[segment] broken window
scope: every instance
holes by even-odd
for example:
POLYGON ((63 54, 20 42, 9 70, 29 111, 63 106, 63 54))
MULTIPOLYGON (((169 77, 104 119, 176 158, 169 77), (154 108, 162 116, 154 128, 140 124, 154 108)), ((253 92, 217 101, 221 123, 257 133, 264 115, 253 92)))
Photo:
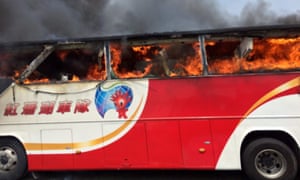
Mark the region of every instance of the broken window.
POLYGON ((208 70, 210 74, 229 74, 236 73, 240 71, 239 63, 240 59, 239 57, 235 55, 236 53, 236 49, 240 43, 240 39, 229 39, 227 40, 207 41, 205 45, 206 49, 206 53, 208 66, 208 70))
POLYGON ((208 70, 210 74, 226 74, 247 73, 256 72, 254 73, 265 72, 291 71, 300 69, 300 38, 270 38, 252 38, 234 39, 212 40, 207 40, 206 45, 207 58, 208 66, 208 70))
POLYGON ((200 44, 197 40, 193 39, 188 39, 186 40, 160 40, 148 42, 136 42, 138 41, 124 42, 121 43, 117 42, 111 43, 110 47, 111 53, 111 64, 114 78, 132 78, 155 77, 173 77, 194 76, 198 76, 202 74, 202 62, 200 50, 200 44))
POLYGON ((42 46, 29 48, 29 46, 25 48, 19 47, 12 48, 9 50, 1 51, 1 57, 0 61, 1 65, 1 76, 10 76, 19 82, 24 84, 39 83, 57 82, 89 80, 104 80, 106 77, 105 64, 105 60, 102 47, 98 45, 75 46, 71 44, 64 46, 42 46))
POLYGON ((42 48, 26 50, 11 47, 9 48, 0 50, 0 77, 6 78, 8 77, 13 78, 17 76, 21 73, 21 71, 25 70, 26 66, 42 51, 42 48))

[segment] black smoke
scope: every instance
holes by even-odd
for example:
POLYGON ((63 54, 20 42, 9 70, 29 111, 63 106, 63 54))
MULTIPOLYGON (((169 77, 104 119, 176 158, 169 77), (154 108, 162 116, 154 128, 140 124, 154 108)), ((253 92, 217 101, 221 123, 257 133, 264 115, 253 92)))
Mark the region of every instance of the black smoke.
POLYGON ((300 24, 300 12, 298 11, 290 14, 280 15, 272 10, 270 4, 263 0, 259 0, 246 4, 242 10, 240 15, 235 15, 231 12, 225 10, 219 5, 217 0, 50 0, 46 1, 36 0, 0 0, 0 42, 15 41, 27 41, 56 39, 67 38, 77 38, 126 34, 142 33, 163 32, 221 28, 236 26, 250 26, 280 24, 300 24))
POLYGON ((43 40, 67 38, 85 37, 92 36, 97 36, 100 32, 100 28, 102 24, 101 13, 106 6, 107 0, 47 0, 43 1, 39 0, 0 0, 0 41, 22 41, 43 40))
POLYGON ((280 15, 279 16, 277 12, 271 10, 271 4, 270 4, 265 1, 261 0, 258 0, 251 3, 246 4, 244 8, 242 9, 241 14, 239 18, 239 20, 237 24, 235 24, 236 26, 240 25, 241 26, 270 25, 276 25, 295 24, 300 24, 300 8, 299 6, 299 10, 294 13, 290 14, 280 15))

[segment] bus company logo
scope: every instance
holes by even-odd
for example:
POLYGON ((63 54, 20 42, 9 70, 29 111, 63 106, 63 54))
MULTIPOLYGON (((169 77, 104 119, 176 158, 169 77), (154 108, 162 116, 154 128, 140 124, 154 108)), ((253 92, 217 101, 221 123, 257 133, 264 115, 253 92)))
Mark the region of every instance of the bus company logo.
POLYGON ((132 102, 133 97, 133 93, 131 88, 127 86, 123 85, 114 85, 108 88, 105 88, 101 86, 98 87, 96 92, 95 99, 95 103, 98 111, 103 119, 108 110, 115 110, 118 114, 118 118, 120 119, 122 118, 127 119, 127 112, 132 102))

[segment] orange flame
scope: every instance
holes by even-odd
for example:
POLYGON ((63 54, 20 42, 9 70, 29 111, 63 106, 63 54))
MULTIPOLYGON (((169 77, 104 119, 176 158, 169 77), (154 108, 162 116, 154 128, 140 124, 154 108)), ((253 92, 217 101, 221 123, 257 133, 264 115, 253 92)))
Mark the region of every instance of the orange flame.
MULTIPOLYGON (((121 64, 121 49, 120 45, 116 44, 111 44, 111 51, 112 65, 111 63, 114 72, 117 77, 123 78, 142 77, 143 77, 149 73, 151 69, 152 65, 149 65, 142 70, 144 71, 138 70, 132 71, 128 71, 128 70, 124 68, 118 69, 119 64, 121 64)), ((145 56, 148 54, 148 50, 152 47, 148 46, 143 46, 141 47, 134 47, 133 50, 135 52, 140 52, 140 55, 145 56)), ((147 61, 149 61, 149 57, 145 59, 147 59, 147 61)))
MULTIPOLYGON (((300 38, 273 38, 269 39, 255 39, 254 42, 253 49, 247 57, 236 57, 233 52, 222 57, 210 58, 208 56, 209 71, 212 73, 227 74, 249 72, 276 71, 294 70, 300 68, 300 38)), ((224 43, 224 48, 226 45, 224 43)))
POLYGON ((95 65, 90 66, 88 70, 87 79, 90 80, 104 80, 106 77, 106 71, 102 70, 101 71, 98 64, 93 64, 95 65))
MULTIPOLYGON (((181 66, 183 66, 187 73, 187 75, 194 76, 196 76, 202 74, 203 69, 201 57, 200 50, 200 43, 195 43, 193 44, 193 48, 194 50, 196 55, 194 57, 190 57, 190 55, 185 61, 185 65, 181 64, 181 66)), ((186 75, 185 73, 184 75, 186 75)))
MULTIPOLYGON (((136 54, 132 57, 137 59, 132 59, 138 61, 142 61, 139 63, 146 65, 143 69, 140 69, 131 71, 125 67, 120 67, 123 59, 121 59, 123 51, 120 45, 116 44, 112 44, 111 47, 112 60, 112 64, 113 70, 117 77, 122 78, 135 78, 144 77, 150 74, 154 69, 163 66, 161 65, 153 65, 158 63, 161 64, 163 63, 162 60, 158 60, 160 55, 160 51, 164 49, 172 53, 172 47, 179 44, 168 44, 150 45, 136 46, 130 47, 132 51, 130 52, 136 54)), ((202 64, 200 50, 200 43, 195 41, 192 45, 194 51, 193 55, 183 56, 184 52, 179 52, 180 55, 177 57, 174 67, 167 70, 167 75, 172 77, 177 76, 183 76, 190 75, 194 76, 202 74, 202 64)), ((168 61, 172 61, 171 58, 164 57, 167 65, 168 61)), ((157 76, 164 76, 162 73, 157 76)))
POLYGON ((56 53, 58 54, 57 55, 61 61, 64 61, 69 53, 68 51, 60 51, 56 53))
MULTIPOLYGON (((239 46, 239 41, 226 43, 226 41, 220 43, 218 42, 210 41, 206 42, 206 48, 216 47, 213 50, 207 51, 208 69, 211 74, 228 74, 248 72, 275 71, 273 70, 280 71, 300 69, 300 38, 270 38, 268 39, 254 39, 253 50, 249 53, 247 57, 238 57, 235 52, 235 49, 239 46)), ((124 60, 122 56, 126 53, 120 44, 114 43, 110 45, 111 55, 111 66, 114 74, 120 78, 138 78, 153 75, 154 72, 158 72, 163 73, 163 71, 153 71, 157 68, 162 68, 162 61, 166 61, 164 65, 169 68, 169 73, 164 74, 160 74, 157 76, 165 76, 167 75, 172 77, 181 76, 198 76, 202 74, 203 68, 200 47, 200 42, 195 42, 191 44, 184 44, 190 49, 180 48, 180 51, 174 53, 174 46, 179 45, 175 43, 154 45, 132 46, 130 50, 131 55, 129 59, 133 61, 134 65, 138 65, 138 68, 135 67, 121 66, 124 60), (162 49, 167 52, 165 58, 161 53, 162 49), (186 53, 192 49, 192 53, 186 53)), ((78 81, 82 79, 89 80, 104 80, 107 75, 105 68, 105 64, 100 66, 96 63, 94 64, 89 64, 87 74, 83 77, 73 76, 71 81, 78 81)), ((47 82, 51 80, 42 77, 37 73, 33 72, 35 75, 24 80, 24 84, 47 82)), ((58 56, 61 60, 65 59, 69 52, 65 51, 58 51, 58 56)), ((15 71, 14 78, 17 79, 22 71, 15 71)), ((77 53, 85 53, 84 51, 77 53)))
POLYGON ((258 40, 254 41, 254 49, 248 58, 248 61, 244 58, 241 63, 241 69, 248 71, 271 70, 288 70, 293 69, 300 68, 300 38, 284 39, 280 39, 258 40))
POLYGON ((75 81, 80 81, 80 78, 78 76, 74 75, 72 75, 72 80, 71 81, 77 82, 75 81))

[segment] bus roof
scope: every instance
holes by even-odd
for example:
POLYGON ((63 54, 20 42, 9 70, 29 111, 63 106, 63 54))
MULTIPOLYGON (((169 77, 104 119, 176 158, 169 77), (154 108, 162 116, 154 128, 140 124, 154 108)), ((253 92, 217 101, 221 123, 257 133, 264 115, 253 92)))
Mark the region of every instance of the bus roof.
POLYGON ((38 41, 31 41, 9 42, 4 42, 0 43, 0 49, 12 48, 26 46, 24 47, 32 46, 30 47, 45 45, 54 45, 63 46, 68 45, 68 46, 85 44, 88 43, 99 43, 99 41, 108 41, 131 40, 156 40, 170 38, 170 39, 194 37, 200 35, 209 35, 212 37, 300 37, 300 24, 295 24, 291 25, 275 25, 261 26, 241 27, 237 27, 214 29, 187 31, 160 32, 138 34, 117 35, 109 36, 104 36, 94 37, 70 39, 58 39, 38 41))

